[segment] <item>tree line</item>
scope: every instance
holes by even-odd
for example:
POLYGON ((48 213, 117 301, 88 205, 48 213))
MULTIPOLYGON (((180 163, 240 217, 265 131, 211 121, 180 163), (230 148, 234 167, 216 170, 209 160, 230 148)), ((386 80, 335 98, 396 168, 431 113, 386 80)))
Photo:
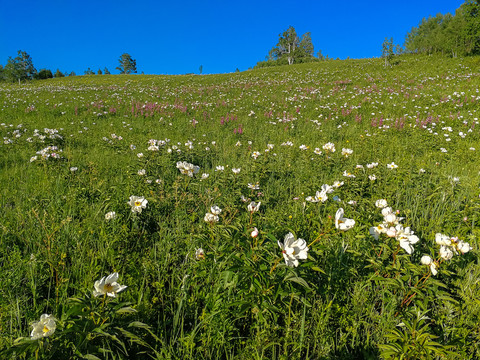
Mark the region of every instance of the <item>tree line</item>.
POLYGON ((454 15, 448 13, 444 15, 439 13, 435 16, 431 16, 428 18, 423 18, 418 26, 414 27, 406 36, 405 43, 405 51, 412 53, 431 54, 438 53, 453 56, 451 57, 474 55, 480 55, 480 0, 467 0, 456 10, 454 15))
MULTIPOLYGON (((39 80, 69 76, 76 76, 76 72, 62 72, 58 68, 54 74, 50 69, 42 69, 38 71, 33 64, 33 61, 30 55, 26 51, 18 50, 16 58, 9 57, 5 66, 0 64, 0 81, 15 82, 21 82, 27 80, 39 80)), ((127 53, 123 53, 118 60, 119 66, 115 67, 122 74, 129 74, 137 72, 136 65, 136 60, 132 58, 132 56, 127 53)), ((84 75, 100 75, 104 74, 107 75, 111 74, 107 67, 102 70, 100 69, 96 72, 89 68, 84 71, 84 75)))

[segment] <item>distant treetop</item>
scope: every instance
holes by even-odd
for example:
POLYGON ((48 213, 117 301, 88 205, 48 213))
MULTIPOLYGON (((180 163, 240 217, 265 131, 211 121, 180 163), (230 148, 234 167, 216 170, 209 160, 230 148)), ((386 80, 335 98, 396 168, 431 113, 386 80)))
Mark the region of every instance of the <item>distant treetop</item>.
POLYGON ((290 26, 286 31, 279 35, 279 40, 276 46, 273 47, 269 52, 266 61, 257 63, 257 67, 281 65, 301 63, 318 61, 318 59, 314 57, 314 48, 313 46, 310 32, 305 33, 300 37, 298 36, 294 27, 290 26))
POLYGON ((132 58, 130 54, 126 53, 123 53, 118 60, 119 62, 119 66, 115 68, 120 71, 120 74, 126 74, 137 73, 136 64, 136 60, 132 58))

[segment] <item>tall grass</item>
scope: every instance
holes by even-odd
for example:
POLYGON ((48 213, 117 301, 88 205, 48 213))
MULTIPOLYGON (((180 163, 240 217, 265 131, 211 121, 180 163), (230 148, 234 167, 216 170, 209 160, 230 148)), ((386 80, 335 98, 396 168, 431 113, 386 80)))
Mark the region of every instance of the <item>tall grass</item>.
POLYGON ((384 68, 380 59, 333 61, 212 76, 91 76, 66 78, 0 87, 1 124, 0 227, 0 290, 0 347, 7 358, 88 358, 277 359, 468 358, 478 358, 478 267, 477 250, 479 195, 479 79, 477 58, 404 57, 396 67, 384 68), (369 233, 383 218, 374 201, 384 198, 419 238, 408 255, 397 239, 383 235, 376 241, 369 233), (308 243, 308 256, 296 267, 287 267, 278 244, 290 232, 308 243), (436 232, 468 242, 473 250, 444 261, 439 255, 436 232), (118 271, 120 284, 129 286, 115 297, 93 297, 94 281, 118 271), (32 326, 45 313, 56 317, 55 333, 37 340, 29 339, 32 326), (305 199, 335 181, 345 182, 323 202, 311 203, 305 199), (335 227, 335 214, 340 207, 356 225, 343 232, 335 227), (127 203, 132 194, 149 200, 143 212, 135 214, 127 203), (200 167, 194 176, 182 175, 176 165, 182 160, 200 167), (215 204, 222 209, 217 223, 207 223, 203 218, 215 204), (438 275, 420 262, 423 254, 438 260, 438 275), (53 145, 60 157, 44 159, 36 152, 53 145), (258 212, 248 213, 249 201, 262 202, 258 212), (323 147, 328 142, 334 143, 337 151, 328 153, 323 147), (341 154, 343 147, 354 150, 348 157, 341 154), (106 221, 105 214, 115 211, 117 217, 106 221), (255 227, 259 237, 250 236, 255 227))

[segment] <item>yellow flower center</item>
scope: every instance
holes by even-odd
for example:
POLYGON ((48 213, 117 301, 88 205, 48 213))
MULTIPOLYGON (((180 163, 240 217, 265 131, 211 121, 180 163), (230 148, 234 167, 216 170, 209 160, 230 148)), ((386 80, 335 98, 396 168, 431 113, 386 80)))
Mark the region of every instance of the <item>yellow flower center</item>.
POLYGON ((104 288, 105 292, 110 293, 112 292, 113 288, 112 284, 108 283, 106 284, 105 284, 104 288))
POLYGON ((143 204, 139 201, 135 201, 135 204, 133 204, 137 207, 141 206, 143 204))
POLYGON ((46 327, 48 326, 44 326, 43 330, 42 330, 44 334, 45 334, 51 330, 46 327))

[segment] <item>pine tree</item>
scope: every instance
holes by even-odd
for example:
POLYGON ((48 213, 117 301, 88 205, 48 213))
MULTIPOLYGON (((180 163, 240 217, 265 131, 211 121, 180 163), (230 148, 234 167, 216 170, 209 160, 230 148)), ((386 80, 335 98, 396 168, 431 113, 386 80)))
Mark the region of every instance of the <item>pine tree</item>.
POLYGON ((121 74, 126 74, 137 73, 136 64, 136 60, 131 57, 132 56, 127 53, 123 53, 118 60, 119 62, 119 66, 115 68, 120 71, 121 74))

